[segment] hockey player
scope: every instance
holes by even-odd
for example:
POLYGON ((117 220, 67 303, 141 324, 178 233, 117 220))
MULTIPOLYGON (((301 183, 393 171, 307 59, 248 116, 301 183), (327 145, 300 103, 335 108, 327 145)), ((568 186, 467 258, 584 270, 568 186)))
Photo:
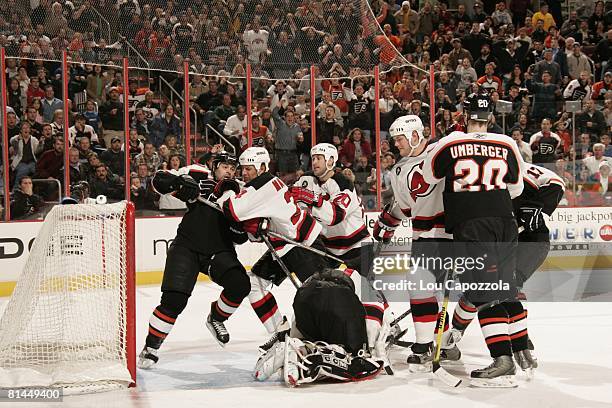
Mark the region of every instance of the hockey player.
MULTIPOLYGON (((310 152, 312 163, 312 173, 301 176, 289 190, 296 203, 308 206, 312 215, 324 226, 321 235, 326 251, 344 260, 359 258, 360 254, 360 248, 371 241, 364 219, 361 201, 352 183, 341 173, 335 173, 335 165, 338 159, 338 152, 336 147, 328 143, 321 143, 312 147, 310 152)), ((359 264, 352 264, 348 266, 359 270, 359 264)))
POLYGON ((258 381, 264 381, 281 369, 285 385, 295 386, 320 380, 335 380, 343 382, 364 380, 375 376, 382 370, 383 362, 369 357, 363 346, 367 343, 365 310, 355 292, 354 283, 350 276, 351 270, 324 269, 310 277, 298 290, 293 305, 295 319, 290 334, 277 343, 258 360, 253 374, 258 381))
MULTIPOLYGON (((343 260, 348 268, 367 275, 373 254, 372 241, 364 219, 364 211, 353 184, 341 173, 335 171, 335 166, 338 159, 338 152, 336 147, 328 143, 321 143, 312 147, 310 152, 311 158, 312 173, 308 173, 296 181, 289 191, 296 203, 308 209, 315 219, 323 225, 321 235, 323 244, 327 252, 343 260)), ((380 331, 384 316, 385 310, 388 306, 381 301, 372 301, 363 303, 366 310, 369 345, 373 347, 375 339, 374 334, 380 331)), ((372 300, 376 297, 368 287, 369 296, 367 298, 372 300)), ((332 260, 328 263, 332 267, 341 266, 332 260)), ((360 282, 359 275, 355 274, 355 279, 360 282)), ((262 348, 266 348, 272 344, 266 343, 262 348)), ((366 294, 362 292, 362 299, 366 299, 366 294)))
MULTIPOLYGON (((445 272, 436 260, 448 257, 453 236, 445 231, 444 210, 442 199, 443 183, 428 184, 423 180, 422 165, 427 154, 435 145, 428 145, 428 141, 423 134, 424 127, 420 118, 415 115, 406 115, 395 120, 389 130, 401 157, 391 171, 391 183, 395 199, 394 205, 386 205, 374 226, 374 239, 388 243, 402 220, 411 217, 413 229, 411 254, 413 259, 422 262, 415 274, 409 278, 416 283, 420 280, 419 288, 444 279, 445 272), (429 265, 423 265, 426 259, 429 265)), ((433 290, 416 290, 409 291, 412 314, 417 339, 412 346, 412 352, 407 361, 412 371, 431 371, 431 363, 433 359, 433 342, 438 314, 438 303, 433 290)), ((460 356, 457 346, 442 350, 441 358, 445 360, 457 360, 460 356)))
POLYGON ((246 234, 234 223, 226 219, 223 214, 197 201, 197 196, 215 197, 214 188, 220 180, 233 181, 236 164, 236 157, 226 152, 218 152, 212 158, 212 172, 202 165, 196 164, 184 167, 178 170, 161 170, 156 173, 152 183, 155 189, 161 194, 174 193, 176 197, 187 203, 188 209, 178 228, 176 236, 168 250, 161 289, 162 293, 160 304, 155 308, 149 321, 149 327, 145 346, 139 357, 138 367, 149 368, 158 361, 158 352, 161 345, 170 332, 177 318, 186 306, 200 272, 207 274, 212 280, 224 288, 217 301, 212 303, 210 312, 206 320, 206 325, 220 345, 224 346, 229 340, 229 334, 226 329, 224 323, 236 310, 242 301, 249 293, 250 285, 245 269, 238 259, 233 244, 247 242, 246 234))
POLYGON ((459 255, 485 266, 466 270, 460 277, 463 282, 496 283, 500 290, 470 290, 465 292, 466 297, 474 306, 484 306, 478 313, 479 320, 493 363, 485 368, 471 371, 472 384, 476 386, 503 387, 514 387, 515 366, 511 353, 527 349, 527 333, 525 315, 521 302, 516 299, 517 289, 514 282, 518 229, 513 212, 512 199, 519 196, 523 189, 523 178, 520 152, 512 139, 504 135, 487 133, 487 122, 491 113, 491 101, 487 94, 473 93, 464 100, 464 110, 468 119, 468 133, 454 132, 440 140, 434 148, 428 152, 423 165, 423 178, 426 183, 434 184, 444 179, 445 229, 453 235, 455 245, 463 243, 459 255))
MULTIPOLYGON (((270 159, 266 149, 261 147, 250 147, 243 152, 239 159, 243 180, 246 184, 241 191, 227 190, 217 201, 227 218, 235 222, 242 223, 245 231, 250 234, 250 238, 256 239, 268 229, 302 243, 307 246, 317 246, 322 249, 318 236, 322 228, 309 213, 297 206, 284 182, 268 172, 270 159)), ((268 250, 255 264, 249 273, 251 288, 248 298, 258 317, 269 333, 276 333, 280 325, 285 321, 279 311, 275 299, 268 289, 271 284, 280 285, 287 276, 268 250)), ((317 270, 321 270, 325 262, 320 256, 271 236, 270 242, 277 253, 290 270, 303 282, 317 270)), ((223 184, 231 183, 222 181, 216 188, 225 191, 223 184)))
MULTIPOLYGON (((550 248, 550 234, 541 213, 551 216, 563 196, 565 189, 565 184, 555 173, 543 167, 523 162, 523 170, 524 189, 521 195, 513 200, 514 208, 518 224, 522 230, 518 236, 519 248, 517 253, 516 284, 520 291, 524 284, 543 263, 547 256, 550 248)), ((452 324, 452 340, 456 342, 460 340, 467 327, 476 315, 475 307, 463 297, 455 308, 452 324)), ((537 367, 537 363, 527 349, 513 353, 517 364, 524 370, 537 367)), ((533 345, 528 338, 529 349, 533 349, 533 345)), ((523 294, 519 291, 519 298, 525 299, 523 294)))

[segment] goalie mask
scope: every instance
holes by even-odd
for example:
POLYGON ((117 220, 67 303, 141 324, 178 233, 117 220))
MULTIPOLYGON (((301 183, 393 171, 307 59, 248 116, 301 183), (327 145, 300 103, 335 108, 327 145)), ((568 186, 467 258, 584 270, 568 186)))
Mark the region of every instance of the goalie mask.
POLYGON ((406 138, 411 149, 411 152, 418 147, 425 138, 423 133, 424 127, 420 118, 416 115, 406 115, 398 118, 393 122, 389 130, 390 136, 395 140, 402 136, 406 138), (417 142, 414 145, 412 142, 414 131, 418 136, 417 142))
POLYGON ((240 166, 254 166, 257 171, 258 175, 262 173, 260 169, 262 164, 266 165, 265 166, 265 171, 269 171, 270 156, 265 148, 261 147, 250 147, 245 150, 239 157, 239 162, 240 166))
MULTIPOLYGON (((333 145, 328 143, 319 143, 311 148, 310 153, 311 158, 314 158, 315 155, 322 155, 325 160, 326 172, 333 170, 338 159, 338 152, 337 148, 333 145), (333 159, 333 162, 330 168, 329 161, 331 159, 333 159)), ((326 173, 324 172, 323 174, 317 175, 318 177, 326 173)))

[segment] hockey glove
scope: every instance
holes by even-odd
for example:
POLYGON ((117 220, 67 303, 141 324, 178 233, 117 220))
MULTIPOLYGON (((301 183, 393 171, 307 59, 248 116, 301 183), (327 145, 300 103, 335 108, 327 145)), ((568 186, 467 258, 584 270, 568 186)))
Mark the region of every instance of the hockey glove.
POLYGON ((386 244, 390 242, 393 236, 396 229, 399 225, 401 221, 395 217, 390 213, 390 205, 385 206, 373 228, 373 236, 377 241, 381 241, 386 244))
POLYGON ((532 232, 536 231, 545 225, 545 222, 542 213, 542 208, 536 207, 521 207, 519 214, 519 222, 527 231, 532 232))
POLYGON ((234 191, 236 195, 240 193, 240 187, 237 181, 232 179, 221 179, 216 185, 213 193, 215 197, 220 198, 225 191, 234 191))
POLYGON ((316 193, 311 190, 305 188, 299 187, 291 187, 289 191, 292 196, 296 202, 301 202, 307 204, 308 206, 321 207, 323 203, 323 198, 321 194, 316 193))
POLYGON ((200 191, 198 183, 189 175, 180 175, 176 181, 177 185, 177 189, 175 193, 175 197, 185 202, 189 202, 195 200, 199 195, 200 191))
POLYGON ((267 232, 268 226, 268 220, 265 218, 256 218, 247 220, 242 223, 243 230, 247 233, 249 240, 253 242, 261 242, 261 236, 267 232))

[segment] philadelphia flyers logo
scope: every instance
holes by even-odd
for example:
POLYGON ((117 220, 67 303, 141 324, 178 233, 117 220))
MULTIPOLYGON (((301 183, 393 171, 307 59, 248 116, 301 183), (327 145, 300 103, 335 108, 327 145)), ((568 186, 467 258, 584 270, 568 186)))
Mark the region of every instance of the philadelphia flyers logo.
POLYGON ((422 173, 422 167, 423 163, 421 163, 412 167, 409 171, 407 175, 407 183, 410 194, 413 200, 416 201, 420 197, 425 197, 432 193, 435 187, 427 183, 424 179, 422 173))

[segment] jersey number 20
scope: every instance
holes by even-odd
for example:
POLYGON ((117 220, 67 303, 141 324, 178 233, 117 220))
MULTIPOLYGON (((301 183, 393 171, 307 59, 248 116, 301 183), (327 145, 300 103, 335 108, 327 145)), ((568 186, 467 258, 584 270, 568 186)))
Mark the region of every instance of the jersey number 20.
POLYGON ((473 192, 478 191, 488 191, 496 189, 506 189, 507 186, 504 179, 508 172, 508 165, 506 161, 502 159, 490 159, 480 165, 473 159, 460 159, 455 163, 454 172, 456 178, 453 183, 453 188, 455 192, 460 192, 469 191, 473 192))

